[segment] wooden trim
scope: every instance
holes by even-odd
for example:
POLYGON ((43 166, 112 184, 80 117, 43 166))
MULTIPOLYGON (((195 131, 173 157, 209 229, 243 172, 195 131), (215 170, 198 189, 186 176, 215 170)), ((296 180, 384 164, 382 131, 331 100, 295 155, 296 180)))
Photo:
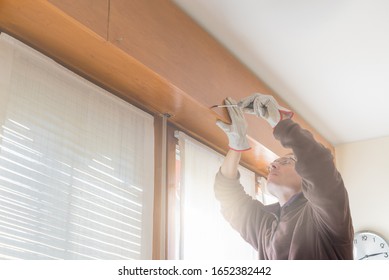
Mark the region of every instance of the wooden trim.
POLYGON ((155 120, 155 178, 154 201, 154 217, 153 240, 153 260, 168 259, 176 259, 175 252, 175 241, 177 237, 175 236, 176 216, 176 195, 178 188, 178 181, 176 165, 176 148, 178 141, 174 134, 177 128, 170 124, 167 126, 166 137, 166 197, 162 198, 162 192, 163 182, 161 182, 163 169, 162 167, 163 163, 162 148, 163 141, 161 141, 163 135, 162 131, 163 121, 162 117, 156 115, 155 120), (162 199, 166 199, 166 212, 163 208, 161 203, 162 199), (163 228, 166 232, 161 232, 163 228), (164 243, 164 248, 160 245, 164 243), (160 240, 165 237, 164 241, 160 240), (161 225, 164 221, 165 225, 161 225), (164 251, 160 252, 162 248, 164 251))
POLYGON ((162 156, 163 149, 162 144, 163 130, 163 119, 159 116, 155 116, 154 119, 154 199, 153 222, 153 244, 152 259, 159 260, 161 255, 161 237, 164 233, 162 231, 163 213, 161 213, 162 205, 162 189, 163 185, 164 185, 162 181, 164 176, 162 175, 163 169, 163 154, 162 156))
MULTIPOLYGON (((213 111, 209 109, 211 105, 222 102, 225 97, 230 96, 239 99, 255 91, 272 94, 284 105, 281 99, 190 18, 170 1, 111 0, 110 5, 98 14, 104 14, 103 20, 107 20, 107 36, 100 36, 82 23, 83 13, 91 13, 88 9, 69 15, 71 7, 65 12, 48 1, 40 0, 0 0, 0 29, 41 51, 74 71, 139 107, 155 114, 168 113, 172 115, 171 122, 190 135, 200 140, 215 149, 224 153, 228 150, 227 140, 223 132, 214 125, 217 119, 229 122, 228 116, 224 110, 213 111)), ((262 120, 248 116, 250 140, 252 150, 243 154, 242 161, 245 166, 260 174, 266 174, 266 165, 278 155, 287 152, 273 137, 271 128, 262 120)), ((313 132, 315 131, 297 115, 294 120, 313 132)), ((314 132, 314 136, 333 151, 333 147, 318 134, 314 132)))
POLYGON ((168 259, 175 259, 175 240, 177 237, 175 236, 176 216, 175 208, 176 200, 176 193, 178 189, 178 181, 176 165, 176 147, 178 144, 178 140, 174 134, 177 129, 173 124, 168 124, 166 128, 166 135, 163 134, 163 118, 160 116, 155 116, 154 124, 155 126, 155 170, 154 203, 154 213, 153 242, 153 260, 168 259), (163 147, 164 141, 161 141, 164 136, 166 137, 166 162, 163 162, 163 147), (163 207, 162 202, 164 198, 167 207, 163 207), (166 176, 161 175, 164 170, 166 172, 166 176), (166 180, 165 185, 162 181, 164 177, 166 180), (166 193, 161 189, 164 187, 166 188, 166 193), (162 168, 165 163, 166 169, 162 168), (165 193, 165 197, 161 196, 165 193))

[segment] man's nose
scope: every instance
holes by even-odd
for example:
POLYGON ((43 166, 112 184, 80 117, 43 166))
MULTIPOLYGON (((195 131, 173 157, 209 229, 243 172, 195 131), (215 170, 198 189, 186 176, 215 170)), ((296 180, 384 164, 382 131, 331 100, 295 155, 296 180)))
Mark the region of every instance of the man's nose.
POLYGON ((272 162, 271 165, 271 169, 277 169, 279 167, 279 163, 275 162, 272 162))

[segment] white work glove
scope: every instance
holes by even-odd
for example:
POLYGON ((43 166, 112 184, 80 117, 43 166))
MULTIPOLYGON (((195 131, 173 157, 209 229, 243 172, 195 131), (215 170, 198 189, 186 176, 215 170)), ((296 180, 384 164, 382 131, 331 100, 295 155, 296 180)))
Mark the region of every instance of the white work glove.
MULTIPOLYGON (((227 135, 229 141, 229 145, 230 149, 237 151, 245 151, 250 149, 250 147, 246 136, 247 132, 247 124, 243 114, 242 109, 237 106, 235 107, 227 107, 228 112, 231 120, 231 124, 227 124, 221 121, 222 120, 217 120, 216 125, 220 127, 227 135)), ((227 105, 237 104, 236 101, 231 98, 226 98, 225 103, 227 105)))
POLYGON ((274 128, 281 120, 285 119, 289 119, 293 117, 293 112, 279 105, 275 99, 271 95, 267 95, 256 93, 252 95, 239 101, 238 105, 245 113, 254 114, 267 120, 270 125, 274 128))

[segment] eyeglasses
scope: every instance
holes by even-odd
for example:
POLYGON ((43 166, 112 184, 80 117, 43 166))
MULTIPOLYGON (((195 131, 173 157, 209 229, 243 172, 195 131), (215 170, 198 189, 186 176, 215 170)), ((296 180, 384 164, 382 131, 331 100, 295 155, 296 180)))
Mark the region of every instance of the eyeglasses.
POLYGON ((274 168, 274 164, 276 163, 283 166, 286 165, 291 164, 297 161, 295 158, 291 157, 282 157, 272 162, 267 168, 267 169, 270 173, 274 168))

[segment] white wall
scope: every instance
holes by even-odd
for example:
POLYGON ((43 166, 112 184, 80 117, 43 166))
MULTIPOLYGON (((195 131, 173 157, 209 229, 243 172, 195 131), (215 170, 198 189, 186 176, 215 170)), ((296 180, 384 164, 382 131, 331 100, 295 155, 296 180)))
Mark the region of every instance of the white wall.
POLYGON ((381 234, 389 242, 389 137, 384 137, 376 139, 341 145, 335 148, 338 168, 342 175, 349 193, 350 203, 354 226, 355 231, 366 230, 370 230, 381 234))

